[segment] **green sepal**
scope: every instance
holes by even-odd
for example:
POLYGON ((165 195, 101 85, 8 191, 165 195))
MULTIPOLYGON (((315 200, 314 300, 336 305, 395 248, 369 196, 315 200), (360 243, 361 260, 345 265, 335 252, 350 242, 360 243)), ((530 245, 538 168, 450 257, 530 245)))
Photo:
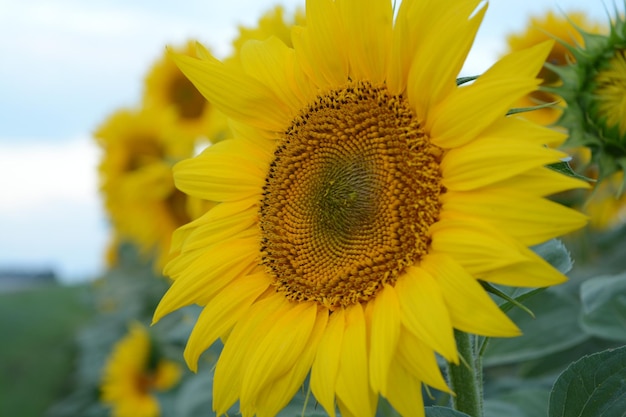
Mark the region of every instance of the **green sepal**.
POLYGON ((478 76, 473 76, 461 77, 457 78, 456 82, 457 86, 476 80, 479 76, 477 75, 478 76))
POLYGON ((553 170, 570 177, 581 180, 589 182, 595 182, 596 180, 582 175, 575 172, 571 167, 567 161, 559 161, 561 162, 546 165, 546 167, 553 170))

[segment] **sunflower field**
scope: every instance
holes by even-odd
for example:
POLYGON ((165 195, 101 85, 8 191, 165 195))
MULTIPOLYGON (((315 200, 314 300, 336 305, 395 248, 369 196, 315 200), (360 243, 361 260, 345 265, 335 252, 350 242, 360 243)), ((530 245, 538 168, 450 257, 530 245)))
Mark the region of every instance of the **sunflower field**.
POLYGON ((608 6, 606 21, 593 21, 582 11, 555 10, 530 18, 525 29, 502 40, 509 51, 482 74, 462 74, 462 69, 486 13, 489 2, 478 0, 308 0, 292 15, 279 6, 267 11, 254 27, 240 27, 231 55, 220 59, 199 41, 167 46, 162 57, 146 69, 141 100, 134 108, 113 109, 92 132, 101 154, 98 170, 100 193, 111 229, 104 273, 92 283, 53 295, 32 293, 17 298, 0 295, 1 329, 35 326, 28 335, 4 332, 8 339, 49 346, 49 356, 19 362, 20 349, 5 343, 2 375, 13 375, 17 365, 31 373, 29 397, 39 398, 27 407, 14 393, 27 382, 0 376, 0 415, 61 417, 343 416, 512 417, 626 417, 626 23, 623 4, 608 6), (33 317, 11 315, 15 305, 38 305, 59 304, 33 317), (54 367, 55 380, 35 368, 54 367))

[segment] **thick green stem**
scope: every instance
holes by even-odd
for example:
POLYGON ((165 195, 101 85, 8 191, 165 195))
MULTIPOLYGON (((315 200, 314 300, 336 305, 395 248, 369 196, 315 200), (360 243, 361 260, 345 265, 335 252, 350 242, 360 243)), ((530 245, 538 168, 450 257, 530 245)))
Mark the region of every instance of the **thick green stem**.
POLYGON ((451 388, 455 394, 453 397, 453 408, 466 414, 472 417, 483 417, 482 402, 482 370, 481 363, 473 347, 472 338, 469 334, 455 330, 455 336, 458 352, 462 359, 460 365, 449 364, 448 376, 451 388))

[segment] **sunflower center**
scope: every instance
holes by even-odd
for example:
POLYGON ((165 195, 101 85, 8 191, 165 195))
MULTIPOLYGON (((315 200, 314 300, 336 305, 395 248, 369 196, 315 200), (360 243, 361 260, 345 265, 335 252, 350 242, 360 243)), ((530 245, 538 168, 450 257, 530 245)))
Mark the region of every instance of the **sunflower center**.
POLYGON ((403 97, 390 95, 385 87, 359 81, 321 95, 296 118, 280 140, 267 176, 260 212, 260 224, 262 235, 262 259, 273 279, 276 289, 290 299, 300 301, 315 301, 332 309, 370 300, 385 283, 394 284, 398 276, 406 267, 415 263, 427 252, 430 241, 429 227, 438 219, 440 208, 439 196, 443 191, 439 166, 442 150, 430 143, 414 113, 403 97))
POLYGON ((626 50, 617 50, 614 56, 609 62, 608 67, 597 74, 595 82, 594 96, 598 104, 597 111, 600 120, 603 120, 608 131, 617 130, 620 136, 624 136, 626 132, 626 50))

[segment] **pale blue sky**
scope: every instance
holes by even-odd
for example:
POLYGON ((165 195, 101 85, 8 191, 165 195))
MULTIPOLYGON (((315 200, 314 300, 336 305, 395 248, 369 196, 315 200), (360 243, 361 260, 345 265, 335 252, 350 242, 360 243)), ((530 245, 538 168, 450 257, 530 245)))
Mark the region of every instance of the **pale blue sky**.
MULTIPOLYGON (((8 267, 52 267, 69 282, 94 275, 102 268, 102 257, 108 233, 97 190, 96 166, 99 157, 90 137, 91 132, 113 111, 123 106, 134 106, 138 103, 144 75, 154 60, 160 57, 166 44, 181 44, 189 38, 199 39, 220 56, 227 55, 238 24, 253 26, 261 13, 281 3, 290 11, 303 4, 303 0, 285 0, 274 2, 263 0, 187 0, 158 2, 147 0, 0 0, 0 269, 8 267)), ((504 34, 523 29, 529 16, 547 9, 580 10, 602 22, 606 21, 604 3, 599 0, 492 0, 465 70, 470 75, 486 69, 504 49, 504 34)))

